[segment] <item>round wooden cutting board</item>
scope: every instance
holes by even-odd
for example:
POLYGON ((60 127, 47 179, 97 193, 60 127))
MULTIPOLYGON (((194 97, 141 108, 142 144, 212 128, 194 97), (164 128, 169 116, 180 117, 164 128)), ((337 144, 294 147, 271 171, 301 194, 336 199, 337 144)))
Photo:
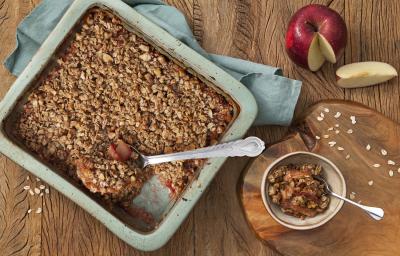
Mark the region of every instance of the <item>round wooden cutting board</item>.
POLYGON ((315 105, 308 110, 295 127, 293 133, 289 135, 282 141, 267 148, 265 152, 250 163, 243 173, 238 185, 239 197, 248 223, 260 239, 266 241, 268 245, 284 255, 400 255, 400 249, 400 125, 390 120, 377 112, 362 105, 348 101, 325 101, 315 105), (340 211, 330 222, 316 229, 305 231, 290 230, 276 222, 268 213, 263 204, 260 192, 261 181, 264 171, 270 163, 282 155, 299 150, 306 150, 325 156, 338 166, 346 180, 348 194, 355 192, 354 201, 361 201, 362 204, 384 208, 385 216, 382 221, 375 221, 361 210, 346 203, 340 211), (335 146, 331 147, 328 142, 336 141, 335 146), (371 150, 366 150, 369 143, 371 150), (338 151, 338 146, 345 149, 338 151), (355 116, 355 122, 350 119, 355 116))

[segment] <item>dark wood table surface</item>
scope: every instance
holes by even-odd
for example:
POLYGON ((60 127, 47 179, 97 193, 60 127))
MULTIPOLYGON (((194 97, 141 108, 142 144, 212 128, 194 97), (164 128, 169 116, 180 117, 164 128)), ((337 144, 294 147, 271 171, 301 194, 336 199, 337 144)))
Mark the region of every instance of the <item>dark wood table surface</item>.
MULTIPOLYGON (((300 114, 306 107, 320 100, 333 98, 353 100, 367 105, 396 121, 400 121, 400 86, 398 78, 382 85, 361 89, 345 90, 335 86, 334 70, 342 64, 360 61, 377 60, 392 64, 396 69, 400 71, 400 0, 320 0, 316 1, 298 0, 168 0, 167 2, 184 12, 197 38, 208 52, 233 56, 283 68, 284 75, 303 81, 302 93, 296 109, 296 115, 300 114), (301 7, 312 2, 327 5, 339 12, 344 18, 349 30, 349 38, 344 57, 335 65, 327 64, 316 74, 300 68, 289 61, 284 49, 284 37, 287 23, 294 12, 301 7)), ((53 189, 46 196, 31 196, 23 190, 28 172, 18 166, 4 156, 0 156, 0 255, 147 255, 128 246, 82 209, 53 189), (27 209, 44 208, 41 214, 27 213, 27 209)), ((248 159, 229 159, 202 198, 187 219, 166 246, 150 255, 279 255, 257 239, 247 225, 240 209, 236 193, 237 180, 248 159)), ((16 26, 41 0, 0 0, 0 62, 14 49, 16 26)), ((287 128, 267 126, 250 129, 249 134, 259 136, 268 143, 276 142, 287 132, 287 128)), ((0 97, 3 97, 15 79, 4 67, 0 65, 0 97)), ((37 181, 31 176, 32 184, 37 181)))

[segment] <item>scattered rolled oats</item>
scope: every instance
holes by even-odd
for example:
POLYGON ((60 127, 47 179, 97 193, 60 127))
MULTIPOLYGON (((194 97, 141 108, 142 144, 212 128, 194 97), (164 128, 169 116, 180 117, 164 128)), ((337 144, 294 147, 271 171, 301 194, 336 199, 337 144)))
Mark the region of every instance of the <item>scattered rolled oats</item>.
POLYGON ((34 192, 37 194, 41 193, 40 192, 40 189, 38 188, 34 188, 34 192))
POLYGON ((373 167, 378 168, 382 165, 379 164, 373 164, 373 167))
POLYGON ((347 132, 348 134, 352 134, 353 132, 353 130, 352 129, 348 129, 347 132))
POLYGON ((335 141, 332 141, 328 142, 328 143, 330 147, 334 147, 336 144, 336 142, 335 141))
POLYGON ((44 185, 40 185, 39 188, 41 190, 45 189, 45 186, 44 185))
POLYGON ((335 130, 334 129, 333 127, 330 127, 326 130, 331 131, 335 130))
POLYGON ((324 110, 327 114, 328 113, 331 111, 327 108, 324 108, 324 110))
POLYGON ((320 117, 324 118, 325 116, 323 112, 321 112, 320 115, 320 117))
POLYGON ((320 116, 318 116, 317 119, 319 121, 323 121, 325 119, 320 116))
POLYGON ((395 161, 389 160, 387 162, 388 165, 394 165, 397 163, 393 162, 395 161))
POLYGON ((340 111, 339 113, 338 111, 334 116, 335 118, 339 118, 341 115, 340 111))
POLYGON ((387 155, 387 151, 385 149, 381 149, 381 153, 384 157, 385 156, 387 155))
POLYGON ((353 125, 357 123, 356 118, 355 116, 350 116, 351 122, 353 125))
POLYGON ((370 151, 368 150, 371 150, 371 148, 370 144, 367 144, 366 149, 366 150, 370 151))
POLYGON ((372 181, 374 180, 370 180, 369 182, 368 180, 368 185, 371 186, 372 186, 374 182, 372 181))
POLYGON ((389 170, 389 175, 391 178, 394 174, 393 170, 389 170))

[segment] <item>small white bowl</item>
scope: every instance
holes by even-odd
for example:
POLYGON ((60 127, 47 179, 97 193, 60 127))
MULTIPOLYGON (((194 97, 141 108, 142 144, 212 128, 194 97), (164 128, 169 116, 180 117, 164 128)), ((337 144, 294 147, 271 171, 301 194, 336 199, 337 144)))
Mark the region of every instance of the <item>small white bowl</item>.
POLYGON ((324 212, 320 213, 313 217, 306 218, 303 220, 299 218, 285 214, 278 205, 273 203, 267 193, 269 184, 267 177, 270 171, 274 170, 277 167, 290 164, 299 164, 308 163, 322 165, 322 172, 321 174, 328 183, 333 191, 339 195, 346 196, 346 184, 343 176, 335 164, 326 158, 320 155, 303 151, 298 151, 287 154, 275 160, 266 170, 263 176, 261 187, 261 193, 263 202, 270 215, 279 223, 289 228, 299 230, 309 230, 320 226, 326 223, 334 217, 339 211, 343 205, 343 201, 332 196, 330 196, 330 202, 328 208, 324 212))

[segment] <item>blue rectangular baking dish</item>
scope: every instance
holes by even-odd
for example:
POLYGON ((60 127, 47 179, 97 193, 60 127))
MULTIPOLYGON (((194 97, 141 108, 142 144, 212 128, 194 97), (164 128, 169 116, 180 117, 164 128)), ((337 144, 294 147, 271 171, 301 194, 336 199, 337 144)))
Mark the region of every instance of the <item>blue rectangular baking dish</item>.
POLYGON ((105 225, 111 231, 127 243, 140 250, 149 251, 158 249, 168 241, 182 223, 212 180, 226 159, 222 158, 209 159, 193 182, 187 187, 179 198, 173 200, 168 197, 168 193, 155 177, 144 186, 141 193, 132 203, 152 214, 158 222, 155 226, 148 226, 140 220, 135 220, 130 216, 126 216, 118 210, 110 209, 85 189, 58 170, 52 168, 39 160, 11 135, 14 117, 28 91, 54 59, 58 50, 66 41, 69 35, 74 34, 74 29, 88 9, 95 7, 100 7, 112 12, 123 20, 126 28, 140 35, 159 50, 187 68, 210 86, 215 88, 224 94, 236 104, 236 117, 222 137, 221 142, 231 141, 243 137, 255 119, 257 112, 257 107, 254 97, 243 85, 217 66, 181 42, 121 1, 117 0, 75 0, 56 27, 51 33, 25 69, 12 86, 0 104, 0 119, 1 123, 0 140, 0 152, 7 156, 18 164, 46 182, 76 203, 105 225), (155 192, 160 199, 161 203, 156 205, 149 203, 155 192))

